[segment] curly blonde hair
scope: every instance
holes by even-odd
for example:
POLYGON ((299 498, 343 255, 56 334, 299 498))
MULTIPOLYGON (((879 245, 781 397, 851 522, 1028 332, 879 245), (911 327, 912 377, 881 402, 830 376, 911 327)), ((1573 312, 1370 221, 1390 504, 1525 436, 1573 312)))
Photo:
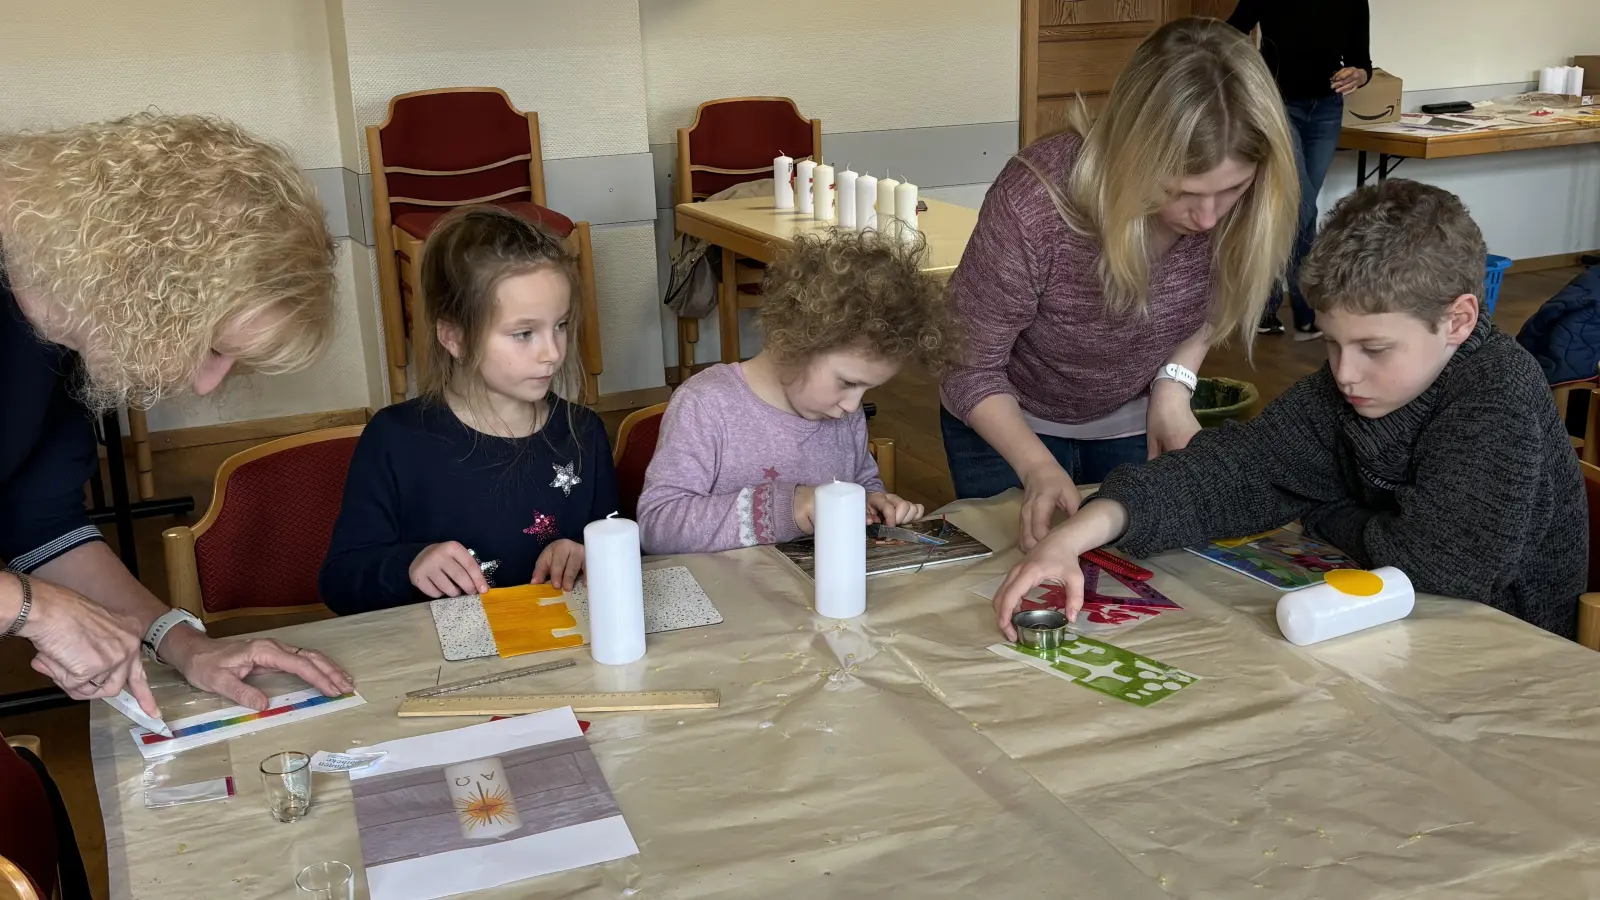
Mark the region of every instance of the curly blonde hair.
POLYGON ((145 114, 48 132, 0 134, 0 238, 6 272, 14 286, 44 312, 38 329, 47 340, 70 334, 79 342, 88 378, 79 391, 87 405, 100 410, 124 403, 144 407, 184 389, 226 332, 248 335, 242 346, 226 348, 242 368, 271 375, 309 366, 325 347, 333 328, 336 248, 314 189, 286 152, 216 118, 145 114))
POLYGON ((801 366, 817 355, 840 349, 857 349, 897 363, 914 362, 934 375, 959 359, 958 328, 945 300, 943 282, 922 272, 927 247, 920 237, 912 244, 884 232, 831 229, 828 233, 796 235, 791 248, 779 255, 766 271, 759 322, 764 334, 764 348, 786 367, 801 366))

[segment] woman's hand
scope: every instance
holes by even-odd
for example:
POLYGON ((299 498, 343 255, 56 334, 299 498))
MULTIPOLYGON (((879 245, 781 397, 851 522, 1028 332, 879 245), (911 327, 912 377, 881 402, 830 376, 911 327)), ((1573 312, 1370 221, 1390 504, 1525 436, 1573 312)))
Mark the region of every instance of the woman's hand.
POLYGON ((149 689, 139 652, 143 631, 133 617, 106 608, 69 589, 40 579, 31 579, 33 604, 28 620, 18 635, 32 642, 37 652, 30 667, 50 678, 72 698, 82 700, 114 696, 126 689, 147 713, 159 716, 159 708, 149 689))
POLYGON ((912 503, 896 495, 882 492, 868 493, 866 500, 868 524, 878 523, 893 527, 920 519, 924 513, 923 505, 912 503))
POLYGON ((1002 586, 992 599, 998 626, 1007 638, 1014 641, 1017 637, 1011 618, 1028 592, 1042 583, 1055 582, 1064 585, 1067 602, 1065 612, 1069 621, 1074 621, 1083 604, 1083 578, 1079 560, 1081 554, 1109 543, 1117 538, 1127 526, 1127 511, 1119 501, 1101 499, 1094 501, 1037 543, 1022 561, 1012 568, 1002 586))
POLYGON ((256 672, 279 671, 295 675, 327 696, 338 696, 354 689, 353 679, 339 666, 320 652, 288 646, 274 639, 240 640, 216 640, 184 624, 171 629, 158 650, 160 657, 173 665, 191 685, 218 694, 238 704, 257 710, 266 708, 269 697, 262 691, 243 680, 256 672))
POLYGON ((482 593, 490 589, 477 561, 460 542, 450 541, 430 545, 418 554, 409 568, 410 583, 432 598, 450 597, 482 593))
POLYGON ((1019 545, 1024 552, 1030 551, 1049 533, 1054 513, 1059 510, 1071 515, 1078 511, 1080 500, 1079 490, 1068 473, 1052 459, 1049 463, 1022 475, 1024 498, 1020 516, 1019 545))
POLYGON ((572 590, 583 568, 585 559, 585 546, 569 539, 560 539, 546 546, 536 561, 531 580, 534 584, 547 582, 564 591, 572 590))
POLYGON ((1331 80, 1331 86, 1339 95, 1347 95, 1357 90, 1366 84, 1370 80, 1365 69, 1346 67, 1338 70, 1331 80))
POLYGON ((1160 454, 1184 448, 1202 428, 1192 410, 1191 401, 1192 395, 1184 385, 1169 379, 1161 379, 1152 384, 1147 415, 1147 459, 1153 459, 1160 454))

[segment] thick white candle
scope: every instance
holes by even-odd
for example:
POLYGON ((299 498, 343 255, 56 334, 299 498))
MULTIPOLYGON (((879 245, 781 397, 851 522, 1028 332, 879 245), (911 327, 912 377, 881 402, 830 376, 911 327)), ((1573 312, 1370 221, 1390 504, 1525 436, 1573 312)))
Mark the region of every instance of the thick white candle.
POLYGON ((642 575, 638 525, 630 520, 613 517, 590 522, 584 529, 585 565, 588 592, 589 636, 592 656, 598 663, 621 666, 639 659, 645 651, 642 575))
POLYGON ((860 484, 834 481, 814 488, 815 607, 818 614, 832 618, 844 619, 859 616, 865 611, 866 591, 866 493, 860 484))
POLYGON ((795 204, 794 188, 791 180, 793 172, 793 159, 785 155, 780 155, 774 159, 773 169, 774 191, 774 205, 776 209, 793 209, 795 204))
POLYGON ((869 175, 862 175, 856 180, 855 187, 856 198, 855 225, 858 231, 875 230, 879 224, 875 206, 878 188, 878 179, 869 175))
POLYGON ((848 169, 837 173, 834 178, 836 186, 838 223, 841 228, 856 229, 856 191, 859 175, 848 169))
POLYGON ((820 221, 832 221, 835 217, 834 205, 835 193, 834 168, 825 164, 817 166, 813 171, 813 219, 820 221))
POLYGON ((797 212, 809 216, 813 210, 813 196, 812 192, 813 174, 817 164, 810 160, 801 160, 795 166, 794 192, 797 205, 797 212))
POLYGON ((878 182, 876 208, 878 216, 878 229, 887 232, 893 231, 893 224, 895 217, 895 202, 896 190, 901 182, 897 180, 886 177, 878 182))
POLYGON ((916 210, 918 202, 918 186, 909 182, 903 182, 897 186, 895 193, 895 217, 902 226, 905 233, 915 233, 918 227, 918 218, 916 210))

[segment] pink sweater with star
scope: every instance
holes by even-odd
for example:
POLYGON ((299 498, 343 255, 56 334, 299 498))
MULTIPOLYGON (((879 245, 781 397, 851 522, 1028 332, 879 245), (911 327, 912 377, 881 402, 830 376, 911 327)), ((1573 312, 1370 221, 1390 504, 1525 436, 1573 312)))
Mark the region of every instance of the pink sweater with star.
POLYGON ((865 415, 859 411, 843 419, 814 421, 776 409, 758 397, 746 383, 740 365, 716 365, 692 377, 675 392, 665 414, 655 454, 648 469, 637 512, 643 551, 650 554, 709 552, 788 541, 801 536, 793 511, 795 487, 839 480, 860 483, 870 492, 884 490, 869 450, 865 415))

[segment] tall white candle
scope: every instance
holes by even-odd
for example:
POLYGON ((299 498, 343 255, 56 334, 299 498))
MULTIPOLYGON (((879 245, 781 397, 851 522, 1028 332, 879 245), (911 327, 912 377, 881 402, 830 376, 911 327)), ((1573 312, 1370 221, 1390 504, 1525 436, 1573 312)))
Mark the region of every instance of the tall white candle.
POLYGON ((848 169, 835 174, 838 225, 842 228, 856 229, 856 191, 858 180, 858 174, 848 169))
POLYGON ((877 200, 878 228, 883 231, 892 231, 895 217, 895 202, 896 190, 901 182, 892 178, 886 177, 878 182, 877 189, 877 200))
POLYGON ((794 208, 795 202, 794 188, 791 179, 793 172, 793 159, 785 155, 780 155, 774 159, 773 169, 774 191, 774 207, 781 210, 794 208))
POLYGON ((815 607, 818 614, 832 618, 844 619, 859 616, 865 611, 866 593, 866 493, 860 484, 834 481, 814 488, 815 607))
POLYGON ((917 206, 918 202, 918 186, 907 181, 897 186, 895 194, 895 216, 900 226, 902 236, 911 236, 915 234, 918 228, 917 206))
POLYGON ((834 168, 825 164, 820 164, 813 171, 813 218, 818 221, 832 221, 835 217, 834 203, 835 193, 834 168))
POLYGON ((589 635, 592 656, 598 663, 621 666, 639 659, 645 651, 642 573, 638 525, 631 520, 612 517, 591 522, 584 530, 585 566, 588 591, 589 635))
POLYGON ((797 212, 806 215, 812 214, 813 208, 813 195, 812 191, 813 175, 816 163, 808 159, 799 161, 795 166, 794 192, 797 205, 797 212))
POLYGON ((876 229, 878 225, 876 206, 878 179, 868 174, 860 176, 855 183, 856 202, 855 223, 857 230, 863 231, 876 229))

